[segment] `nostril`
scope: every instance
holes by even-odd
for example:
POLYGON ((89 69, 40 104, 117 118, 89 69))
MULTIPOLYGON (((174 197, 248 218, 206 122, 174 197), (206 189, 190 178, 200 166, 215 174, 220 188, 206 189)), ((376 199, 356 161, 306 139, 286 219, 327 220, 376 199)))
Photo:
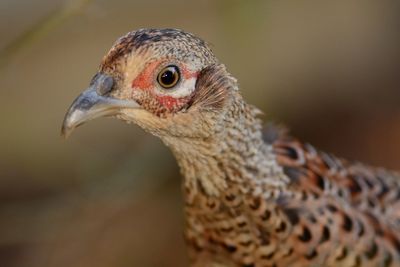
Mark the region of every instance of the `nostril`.
POLYGON ((109 93, 110 93, 113 88, 114 84, 114 79, 110 76, 104 74, 100 74, 96 79, 95 84, 96 90, 99 95, 103 96, 109 93))

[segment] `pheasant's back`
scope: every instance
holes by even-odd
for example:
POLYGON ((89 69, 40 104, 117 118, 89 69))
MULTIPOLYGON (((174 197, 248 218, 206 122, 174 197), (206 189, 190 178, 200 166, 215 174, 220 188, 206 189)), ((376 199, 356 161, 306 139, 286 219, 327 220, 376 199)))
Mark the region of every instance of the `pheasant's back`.
POLYGON ((267 141, 272 148, 277 160, 288 180, 287 186, 270 189, 260 179, 256 178, 246 183, 232 182, 222 196, 214 197, 186 191, 186 199, 187 227, 186 236, 198 266, 211 266, 217 262, 225 266, 278 266, 400 266, 400 178, 395 174, 386 171, 344 161, 327 154, 319 152, 310 145, 303 144, 287 135, 267 132, 267 141))
POLYGON ((289 189, 295 195, 282 198, 282 208, 290 210, 289 217, 296 218, 291 220, 292 232, 290 239, 295 248, 302 249, 307 253, 303 257, 311 262, 315 259, 325 266, 400 266, 400 175, 381 169, 372 168, 358 163, 351 163, 318 151, 308 144, 304 144, 284 134, 272 143, 277 157, 277 161, 283 168, 285 173, 291 180, 289 189))

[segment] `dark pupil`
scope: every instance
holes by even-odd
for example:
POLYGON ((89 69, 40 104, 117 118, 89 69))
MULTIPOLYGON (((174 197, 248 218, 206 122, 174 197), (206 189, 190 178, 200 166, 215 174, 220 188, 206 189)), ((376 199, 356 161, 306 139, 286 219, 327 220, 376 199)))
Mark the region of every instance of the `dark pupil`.
POLYGON ((161 78, 161 82, 165 85, 170 85, 174 83, 175 79, 175 72, 171 70, 166 70, 163 74, 162 72, 161 78))

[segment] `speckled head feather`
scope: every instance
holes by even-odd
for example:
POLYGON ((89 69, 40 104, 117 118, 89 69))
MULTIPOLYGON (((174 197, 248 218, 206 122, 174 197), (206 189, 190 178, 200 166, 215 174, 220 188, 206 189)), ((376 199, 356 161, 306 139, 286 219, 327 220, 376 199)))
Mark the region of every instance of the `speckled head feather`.
POLYGON ((120 60, 126 57, 134 51, 144 52, 148 49, 152 49, 157 55, 174 56, 184 59, 188 57, 197 60, 203 64, 212 64, 217 62, 217 60, 213 54, 209 46, 206 42, 192 34, 178 29, 138 29, 140 30, 130 32, 118 39, 110 50, 103 59, 100 67, 100 71, 107 71, 116 69, 116 66, 121 63, 120 60))
POLYGON ((111 75, 118 85, 111 95, 122 99, 134 99, 146 109, 159 117, 185 110, 189 107, 204 104, 203 107, 220 107, 228 93, 226 90, 234 84, 234 78, 230 80, 231 86, 226 83, 225 90, 221 90, 216 95, 204 92, 210 87, 202 86, 206 83, 214 83, 212 79, 219 83, 226 81, 225 77, 230 77, 222 64, 219 63, 208 45, 201 39, 189 33, 174 29, 143 29, 131 32, 120 38, 116 42, 104 58, 100 66, 99 72, 111 75), (179 84, 170 90, 161 89, 156 80, 157 75, 163 68, 172 65, 177 66, 181 75, 179 84), (215 74, 206 70, 216 70, 215 74))
POLYGON ((116 42, 103 59, 99 69, 99 73, 104 73, 114 78, 115 84, 109 95, 117 99, 134 100, 148 113, 137 116, 138 111, 124 110, 118 117, 129 122, 134 122, 150 132, 159 136, 168 135, 172 132, 179 136, 192 136, 199 135, 199 132, 209 135, 217 131, 217 127, 209 127, 220 121, 224 114, 224 106, 235 102, 233 98, 240 98, 236 81, 227 71, 224 65, 220 64, 207 43, 192 34, 174 29, 143 29, 131 32, 120 38, 116 42), (161 87, 156 77, 168 66, 176 66, 180 75, 179 82, 173 87, 168 89, 161 87), (186 128, 189 123, 195 128, 186 128), (173 117, 170 121, 164 119, 173 117), (203 130, 199 130, 200 126, 203 130))

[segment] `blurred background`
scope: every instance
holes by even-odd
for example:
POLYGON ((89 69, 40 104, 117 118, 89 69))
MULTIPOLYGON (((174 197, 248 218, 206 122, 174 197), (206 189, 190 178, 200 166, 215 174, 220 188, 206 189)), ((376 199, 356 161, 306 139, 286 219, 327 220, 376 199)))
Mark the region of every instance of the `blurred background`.
POLYGON ((0 245, 0 266, 9 267, 69 267, 188 266, 182 236, 183 220, 179 173, 171 153, 156 139, 134 126, 110 119, 100 119, 83 126, 66 141, 61 139, 59 133, 64 114, 73 99, 87 86, 101 59, 116 39, 127 32, 142 27, 176 27, 195 33, 209 42, 220 59, 239 80, 244 97, 265 112, 264 120, 271 120, 288 125, 296 136, 322 149, 350 159, 400 170, 400 68, 399 1, 322 1, 210 0, 184 1, 84 0, 0 0, 0 7, 0 245))

